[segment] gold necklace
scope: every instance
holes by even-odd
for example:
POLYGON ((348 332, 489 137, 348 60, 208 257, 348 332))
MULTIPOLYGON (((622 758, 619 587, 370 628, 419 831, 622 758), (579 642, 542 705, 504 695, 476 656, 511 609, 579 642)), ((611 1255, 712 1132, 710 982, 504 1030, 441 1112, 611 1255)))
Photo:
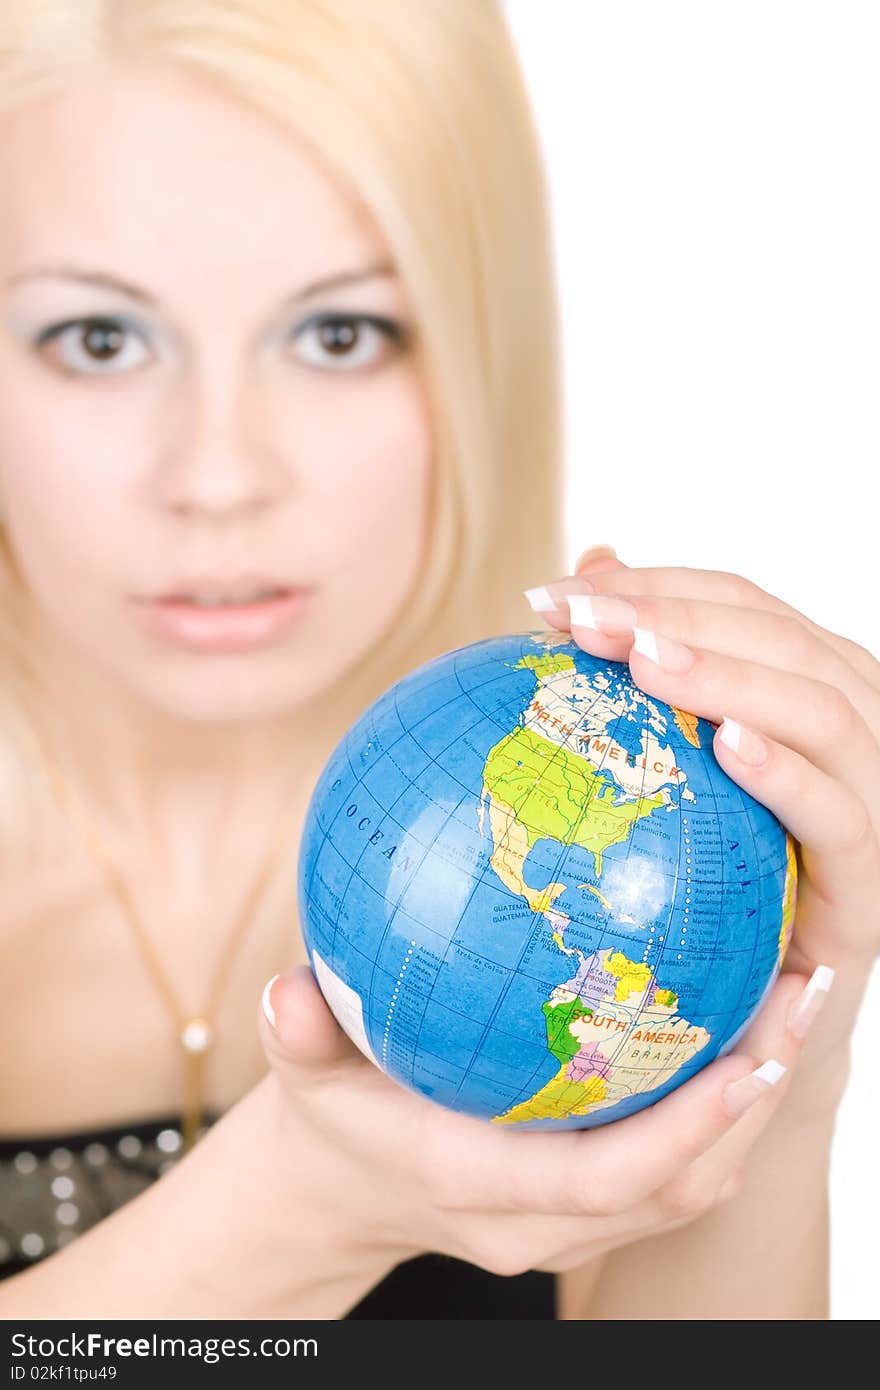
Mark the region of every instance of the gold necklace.
POLYGON ((174 1022, 176 1040, 182 1050, 183 1072, 183 1098, 181 1110, 183 1153, 189 1152, 197 1140, 204 1109, 204 1067, 206 1056, 214 1041, 214 1021, 216 1007, 233 957, 252 918, 253 910, 275 867, 286 840, 287 821, 281 816, 266 857, 245 901, 215 974, 205 1009, 191 1016, 181 1005, 152 946, 142 920, 122 877, 107 851, 106 844, 57 764, 34 731, 35 742, 56 799, 81 837, 87 849, 105 873, 121 907, 132 927, 138 944, 160 994, 168 1006, 174 1022))

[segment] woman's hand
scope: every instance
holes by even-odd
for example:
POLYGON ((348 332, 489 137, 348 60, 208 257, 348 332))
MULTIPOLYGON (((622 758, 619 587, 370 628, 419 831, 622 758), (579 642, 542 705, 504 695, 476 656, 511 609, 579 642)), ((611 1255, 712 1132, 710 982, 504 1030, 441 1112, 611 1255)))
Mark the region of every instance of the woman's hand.
MULTIPOLYGON (((714 753, 724 772, 777 815, 798 842, 798 886, 794 930, 782 970, 810 977, 820 964, 834 971, 834 986, 820 1022, 807 1039, 789 1097, 805 1115, 838 1104, 849 1068, 849 1043, 867 981, 880 945, 880 664, 866 647, 825 629, 740 575, 683 568, 628 568, 612 553, 585 553, 572 576, 549 583, 542 591, 559 605, 541 615, 595 656, 629 661, 634 682, 646 692, 717 724, 726 718, 741 727, 739 752, 728 746, 719 727, 714 739, 714 753), (589 595, 570 608, 564 594, 589 595), (663 666, 651 659, 652 635, 663 666), (635 647, 633 628, 648 632, 635 647)), ((755 1047, 752 1030, 740 1041, 743 1048, 755 1047)))
POLYGON ((786 1017, 807 981, 794 973, 777 981, 762 1012, 763 1042, 769 1053, 751 1057, 740 1050, 712 1063, 678 1089, 634 1116, 588 1131, 512 1133, 480 1119, 451 1112, 393 1082, 363 1056, 337 1025, 307 965, 278 976, 267 989, 268 1014, 258 1022, 275 1084, 275 1126, 265 1140, 278 1150, 278 1189, 284 1189, 286 1170, 295 1166, 297 1202, 313 1199, 317 1210, 332 1211, 333 1228, 347 1231, 346 1250, 354 1260, 387 1253, 387 1266, 428 1250, 446 1253, 505 1276, 534 1268, 566 1270, 617 1246, 682 1225, 738 1191, 748 1150, 771 1116, 795 1073, 801 1043, 786 1030, 786 1017), (788 1069, 776 1085, 750 1075, 769 1055, 788 1069))

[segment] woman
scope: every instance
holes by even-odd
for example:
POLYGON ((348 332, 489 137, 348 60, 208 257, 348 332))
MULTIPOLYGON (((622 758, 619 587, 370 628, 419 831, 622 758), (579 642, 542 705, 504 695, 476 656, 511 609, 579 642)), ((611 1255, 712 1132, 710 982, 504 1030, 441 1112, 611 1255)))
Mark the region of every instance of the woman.
POLYGON ((516 61, 495 4, 463 0, 240 0, 43 5, 7 0, 0 75, 0 279, 0 490, 4 552, 4 968, 1 1228, 7 1256, 0 1311, 8 1317, 543 1316, 826 1317, 825 1183, 834 1113, 846 1083, 848 1042, 876 945, 877 669, 874 658, 736 577, 683 570, 630 570, 602 554, 560 582, 561 482, 556 320, 539 154, 516 61), (370 698, 430 655, 524 623, 523 586, 538 584, 532 600, 590 651, 629 661, 642 688, 727 725, 747 759, 752 729, 770 751, 760 768, 715 737, 724 770, 773 808, 801 842, 801 887, 787 968, 740 1047, 641 1114, 589 1134, 512 1136, 408 1094, 369 1065, 337 1027, 312 980, 294 917, 297 838, 310 792, 332 746, 370 698), (672 638, 697 648, 692 671, 657 668, 672 638), (603 633, 599 598, 634 598, 603 633), (804 1035, 837 972, 821 1030, 804 1035), (780 728, 781 696, 800 723, 780 728))

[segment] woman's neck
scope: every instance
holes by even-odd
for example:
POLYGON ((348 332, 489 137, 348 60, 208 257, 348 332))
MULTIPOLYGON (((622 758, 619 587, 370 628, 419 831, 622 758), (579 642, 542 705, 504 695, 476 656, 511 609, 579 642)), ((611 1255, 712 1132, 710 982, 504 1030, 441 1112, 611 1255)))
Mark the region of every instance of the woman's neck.
POLYGON ((185 874, 202 872, 205 866, 194 862, 255 836, 262 837, 292 801, 301 802, 328 752, 303 709, 243 724, 211 725, 176 718, 83 664, 58 647, 41 647, 39 668, 41 697, 33 712, 36 735, 106 842, 121 855, 132 849, 170 865, 176 858, 185 874))

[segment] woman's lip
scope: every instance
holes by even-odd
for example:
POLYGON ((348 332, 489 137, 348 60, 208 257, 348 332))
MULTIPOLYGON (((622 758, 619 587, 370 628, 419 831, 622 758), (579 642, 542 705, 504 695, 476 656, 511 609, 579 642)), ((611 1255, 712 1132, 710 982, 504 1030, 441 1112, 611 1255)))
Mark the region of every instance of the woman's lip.
POLYGON ((202 607, 183 598, 131 599, 130 604, 136 619, 150 632, 190 647, 205 650, 246 650, 269 642, 286 631, 306 607, 311 591, 306 589, 288 590, 255 602, 214 607, 202 607))

